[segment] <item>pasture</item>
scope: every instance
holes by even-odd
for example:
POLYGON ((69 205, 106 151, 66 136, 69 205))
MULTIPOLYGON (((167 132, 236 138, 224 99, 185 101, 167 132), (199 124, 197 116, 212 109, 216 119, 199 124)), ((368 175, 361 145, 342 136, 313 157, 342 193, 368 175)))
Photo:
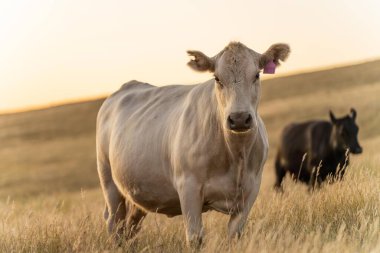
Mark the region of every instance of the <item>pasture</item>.
MULTIPOLYGON (((355 65, 270 79, 262 82, 263 92, 259 110, 268 131, 270 146, 270 155, 266 164, 259 196, 252 209, 248 223, 241 240, 230 242, 226 240, 227 216, 214 212, 204 213, 205 231, 205 242, 199 252, 380 252, 380 115, 380 60, 355 65), (273 160, 279 135, 283 126, 294 121, 301 121, 315 118, 328 119, 328 110, 332 109, 338 117, 348 113, 352 106, 358 111, 357 121, 360 128, 359 141, 363 148, 363 155, 353 156, 344 181, 332 185, 328 185, 311 195, 305 186, 296 184, 287 177, 284 183, 284 194, 278 194, 272 188, 274 183, 273 160)), ((103 99, 64 105, 46 109, 0 116, 0 252, 187 252, 184 229, 181 217, 169 218, 155 214, 149 214, 143 224, 142 230, 136 238, 116 248, 107 235, 103 215, 104 202, 97 176, 95 154, 95 125, 96 115, 103 99)))

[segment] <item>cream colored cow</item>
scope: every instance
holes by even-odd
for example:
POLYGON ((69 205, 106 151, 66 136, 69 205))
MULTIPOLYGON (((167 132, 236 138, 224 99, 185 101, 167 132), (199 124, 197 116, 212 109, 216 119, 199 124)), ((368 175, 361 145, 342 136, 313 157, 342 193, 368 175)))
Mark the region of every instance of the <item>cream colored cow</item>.
POLYGON ((187 241, 191 244, 200 244, 202 237, 202 212, 213 210, 229 215, 228 233, 230 237, 239 236, 259 191, 263 167, 267 157, 268 143, 266 130, 257 110, 260 98, 260 71, 270 60, 278 65, 280 60, 285 60, 290 52, 289 47, 284 44, 273 44, 264 54, 260 54, 237 42, 232 42, 219 53, 211 58, 198 51, 187 51, 194 58, 187 64, 195 70, 213 72, 215 78, 197 85, 174 85, 159 87, 136 81, 131 81, 125 84, 116 92, 106 99, 99 112, 97 122, 97 153, 98 171, 106 203, 105 216, 109 232, 129 239, 139 230, 142 220, 148 212, 156 212, 170 216, 183 215, 185 224, 187 241))

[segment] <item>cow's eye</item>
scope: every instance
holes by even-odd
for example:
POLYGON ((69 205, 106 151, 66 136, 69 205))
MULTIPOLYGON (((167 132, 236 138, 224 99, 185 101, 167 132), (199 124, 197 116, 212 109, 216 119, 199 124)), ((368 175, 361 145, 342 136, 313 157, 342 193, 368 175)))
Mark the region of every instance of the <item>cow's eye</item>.
POLYGON ((220 80, 217 76, 215 76, 215 80, 222 89, 223 87, 223 85, 220 80))
POLYGON ((258 72, 255 77, 256 78, 255 81, 259 79, 260 77, 260 72, 258 72))

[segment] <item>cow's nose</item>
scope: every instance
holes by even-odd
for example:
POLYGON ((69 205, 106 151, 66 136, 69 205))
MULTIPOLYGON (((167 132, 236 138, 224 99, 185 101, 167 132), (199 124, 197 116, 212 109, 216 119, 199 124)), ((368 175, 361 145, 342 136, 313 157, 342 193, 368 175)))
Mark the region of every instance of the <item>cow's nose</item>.
POLYGON ((362 147, 358 146, 354 149, 354 152, 352 153, 357 154, 361 154, 363 151, 362 147))
POLYGON ((228 118, 228 126, 231 130, 238 131, 245 131, 251 128, 252 124, 252 117, 250 113, 246 112, 234 112, 236 113, 231 113, 228 118))

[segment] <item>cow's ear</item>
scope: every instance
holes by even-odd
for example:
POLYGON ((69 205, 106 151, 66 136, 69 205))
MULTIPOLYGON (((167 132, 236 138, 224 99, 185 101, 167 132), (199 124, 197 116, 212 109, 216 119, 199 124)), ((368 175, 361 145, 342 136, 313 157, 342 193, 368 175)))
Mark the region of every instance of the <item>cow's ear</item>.
POLYGON ((188 52, 187 50, 188 55, 194 57, 186 64, 189 66, 194 70, 199 71, 207 71, 214 72, 215 70, 215 58, 211 58, 199 51, 193 51, 189 50, 188 52))
POLYGON ((272 61, 278 66, 280 65, 280 60, 285 61, 289 55, 290 53, 290 49, 289 45, 281 43, 277 43, 279 44, 273 44, 265 53, 261 55, 259 62, 259 66, 261 70, 263 68, 267 65, 266 64, 272 61))
POLYGON ((329 113, 331 122, 334 124, 336 123, 336 118, 333 112, 330 110, 329 113))
POLYGON ((352 107, 350 111, 351 113, 351 118, 355 121, 357 114, 356 110, 353 108, 352 107))

